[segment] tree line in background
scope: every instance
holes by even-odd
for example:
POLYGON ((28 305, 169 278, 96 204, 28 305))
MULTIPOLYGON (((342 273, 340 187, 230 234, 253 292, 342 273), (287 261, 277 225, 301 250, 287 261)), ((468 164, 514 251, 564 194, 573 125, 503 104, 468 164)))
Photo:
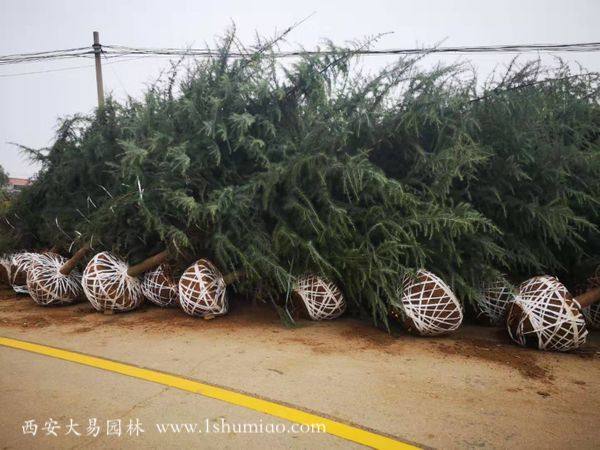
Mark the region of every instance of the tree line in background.
POLYGON ((134 263, 167 247, 179 270, 199 256, 210 258, 224 271, 244 273, 232 287, 241 295, 278 302, 288 296, 295 277, 311 271, 339 282, 353 314, 370 317, 376 324, 386 325, 389 306, 398 295, 403 275, 423 267, 441 276, 465 302, 474 297, 483 283, 504 277, 514 282, 545 272, 573 282, 600 262, 600 94, 598 73, 572 72, 566 64, 548 70, 537 61, 511 66, 504 73, 481 86, 475 74, 460 66, 419 68, 420 57, 403 58, 372 75, 358 72, 354 52, 330 46, 331 54, 304 56, 291 65, 280 65, 270 52, 271 46, 261 42, 249 57, 230 58, 238 44, 233 32, 220 42, 218 57, 198 61, 181 75, 177 65, 163 80, 149 87, 142 99, 120 103, 112 99, 92 114, 62 121, 54 145, 44 150, 25 149, 42 167, 34 182, 3 210, 1 250, 60 248, 65 252, 89 242, 97 251, 108 249, 134 263))

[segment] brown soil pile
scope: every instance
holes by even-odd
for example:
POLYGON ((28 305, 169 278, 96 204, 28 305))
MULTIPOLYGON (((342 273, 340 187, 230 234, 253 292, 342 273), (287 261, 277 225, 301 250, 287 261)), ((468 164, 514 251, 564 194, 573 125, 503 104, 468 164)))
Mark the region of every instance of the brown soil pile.
POLYGON ((465 339, 451 342, 438 342, 436 348, 445 355, 460 355, 466 358, 474 358, 506 366, 517 370, 525 377, 537 379, 549 379, 550 371, 538 364, 536 355, 530 350, 498 343, 495 344, 489 341, 480 339, 465 339))
MULTIPOLYGON (((346 317, 333 321, 313 322, 300 319, 294 327, 285 327, 275 311, 267 305, 236 302, 230 314, 211 320, 188 316, 177 308, 160 308, 148 303, 132 312, 109 315, 98 313, 87 302, 61 307, 38 307, 28 296, 17 296, 10 290, 0 290, 0 326, 26 329, 59 326, 69 333, 88 333, 100 328, 115 327, 147 333, 182 333, 186 332, 217 333, 234 336, 242 327, 247 334, 258 341, 287 345, 302 345, 317 353, 324 354, 356 352, 377 352, 386 355, 408 354, 414 352, 429 354, 435 358, 459 357, 495 364, 516 370, 524 377, 551 382, 552 378, 551 370, 541 364, 539 360, 542 353, 536 350, 521 348, 511 344, 505 330, 479 326, 464 326, 455 333, 445 337, 425 338, 395 332, 394 336, 365 322, 346 317)), ((600 359, 600 352, 597 346, 588 344, 575 354, 560 355, 561 358, 582 357, 600 359)))

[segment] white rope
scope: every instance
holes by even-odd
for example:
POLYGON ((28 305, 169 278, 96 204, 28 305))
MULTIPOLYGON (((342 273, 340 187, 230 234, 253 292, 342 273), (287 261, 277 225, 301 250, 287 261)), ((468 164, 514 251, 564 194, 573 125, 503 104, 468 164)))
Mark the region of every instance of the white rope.
POLYGON ((537 276, 526 281, 519 286, 518 292, 509 308, 507 325, 510 336, 518 344, 523 346, 533 342, 540 350, 568 351, 575 349, 585 344, 587 333, 583 316, 579 310, 579 304, 573 298, 564 285, 554 277, 548 276, 537 276))
POLYGON ((499 326, 505 323, 506 314, 509 304, 514 299, 514 294, 512 286, 504 280, 501 279, 486 285, 482 288, 479 294, 475 299, 475 306, 478 318, 484 317, 493 325, 499 326))
POLYGON ((343 314, 346 308, 346 303, 342 293, 336 284, 326 279, 313 274, 309 274, 298 279, 296 287, 294 291, 302 301, 306 308, 308 314, 311 319, 316 321, 334 319, 343 314))
POLYGON ((27 273, 32 262, 40 256, 40 254, 28 252, 22 252, 11 255, 10 267, 9 271, 10 275, 10 283, 14 291, 17 293, 28 294, 27 283, 27 273))
MULTIPOLYGON (((600 303, 597 302, 587 307, 582 309, 585 318, 588 325, 592 328, 597 330, 600 329, 600 303)), ((587 279, 588 289, 592 289, 600 286, 600 265, 591 277, 587 279)))
POLYGON ((410 331, 414 330, 419 334, 425 336, 434 336, 444 334, 455 330, 461 325, 463 318, 462 306, 452 291, 441 279, 431 272, 421 269, 414 278, 407 276, 403 279, 400 308, 391 308, 391 314, 405 325, 410 331))
POLYGON ((140 280, 136 277, 130 277, 127 273, 128 265, 108 252, 102 252, 95 255, 87 265, 83 273, 82 282, 83 291, 94 308, 99 311, 127 311, 137 308, 143 301, 143 297, 140 280))
POLYGON ((182 308, 187 314, 196 316, 217 315, 222 315, 228 313, 228 302, 226 294, 226 285, 220 272, 209 260, 201 259, 186 269, 182 275, 179 282, 179 287, 180 303, 182 308))
POLYGON ((74 303, 81 300, 83 292, 81 286, 81 274, 74 270, 69 275, 63 275, 60 271, 61 268, 68 260, 60 255, 48 253, 41 255, 31 263, 27 276, 27 285, 29 293, 35 303, 43 306, 52 305, 62 305, 74 303))
POLYGON ((166 265, 162 264, 156 268, 145 273, 142 280, 141 287, 144 296, 153 303, 161 307, 177 306, 179 294, 177 283, 172 278, 170 271, 166 265))

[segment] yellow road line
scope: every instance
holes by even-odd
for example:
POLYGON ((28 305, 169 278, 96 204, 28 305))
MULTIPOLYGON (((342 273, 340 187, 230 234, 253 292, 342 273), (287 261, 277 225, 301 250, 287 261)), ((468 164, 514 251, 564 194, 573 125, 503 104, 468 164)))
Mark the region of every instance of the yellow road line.
POLYGON ((230 403, 293 422, 306 425, 317 424, 324 424, 327 433, 364 445, 375 448, 388 449, 416 449, 417 447, 388 437, 287 406, 185 378, 135 366, 75 352, 4 337, 0 337, 0 345, 23 350, 81 364, 121 374, 190 392, 230 403))

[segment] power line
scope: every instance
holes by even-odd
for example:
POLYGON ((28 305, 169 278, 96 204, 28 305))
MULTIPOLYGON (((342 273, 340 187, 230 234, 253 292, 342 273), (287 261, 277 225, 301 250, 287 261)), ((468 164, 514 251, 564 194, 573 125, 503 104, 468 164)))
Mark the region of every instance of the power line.
MULTIPOLYGON (((70 71, 68 70, 89 69, 94 67, 93 63, 87 65, 73 66, 69 67, 52 69, 33 71, 5 74, 0 75, 0 78, 6 78, 39 74, 55 72, 70 71)), ((165 55, 142 55, 144 56, 132 57, 125 57, 121 59, 118 59, 107 62, 105 62, 105 65, 114 64, 136 60, 142 59, 146 59, 165 58, 165 55)))
POLYGON ((84 50, 89 50, 89 47, 78 47, 80 48, 75 48, 59 50, 42 51, 38 52, 23 53, 19 53, 10 55, 5 55, 8 57, 29 56, 31 56, 49 54, 60 52, 61 53, 74 52, 84 50))
POLYGON ((6 78, 29 75, 46 73, 66 71, 94 67, 91 65, 84 65, 80 66, 77 66, 62 68, 43 70, 38 71, 22 72, 18 73, 4 74, 0 75, 0 78, 6 78))
MULTIPOLYGON (((375 50, 371 49, 354 49, 342 48, 334 50, 306 50, 273 52, 272 56, 280 58, 319 55, 335 55, 346 52, 358 55, 404 55, 429 53, 490 53, 507 52, 511 53, 536 52, 593 52, 600 51, 600 42, 590 42, 588 43, 554 44, 525 44, 509 45, 475 46, 432 47, 388 49, 375 50)), ((200 49, 189 48, 185 49, 169 48, 141 48, 112 45, 103 46, 109 49, 107 53, 115 55, 147 54, 199 56, 204 57, 218 56, 219 52, 208 48, 200 49)), ((230 52, 229 57, 244 57, 251 56, 253 52, 230 52)))
MULTIPOLYGON (((111 65, 111 69, 113 73, 117 79, 123 90, 129 98, 129 94, 123 83, 121 79, 114 68, 111 65)), ((106 55, 102 50, 102 53, 105 57, 106 59, 106 55)), ((107 61, 106 65, 110 64, 107 61)), ((113 62, 117 62, 119 61, 115 61, 113 62)))
POLYGON ((0 65, 13 64, 50 60, 87 57, 94 52, 88 47, 79 48, 47 51, 43 52, 25 53, 6 55, 0 56, 0 65))
MULTIPOLYGON (((343 48, 332 50, 298 50, 273 52, 272 56, 277 58, 328 55, 336 55, 344 52, 359 55, 403 55, 445 53, 514 53, 541 52, 595 52, 600 51, 600 42, 588 42, 584 43, 534 44, 493 45, 489 46, 461 46, 381 49, 377 50, 369 49, 353 49, 343 48)), ((132 56, 175 56, 214 57, 220 55, 218 51, 208 48, 154 48, 132 47, 117 45, 103 45, 102 50, 106 59, 114 59, 132 56)), ((0 56, 0 65, 7 65, 63 59, 82 58, 91 58, 95 54, 88 46, 75 48, 28 53, 22 53, 0 56)), ((230 58, 244 58, 254 54, 250 52, 230 52, 230 58)))

